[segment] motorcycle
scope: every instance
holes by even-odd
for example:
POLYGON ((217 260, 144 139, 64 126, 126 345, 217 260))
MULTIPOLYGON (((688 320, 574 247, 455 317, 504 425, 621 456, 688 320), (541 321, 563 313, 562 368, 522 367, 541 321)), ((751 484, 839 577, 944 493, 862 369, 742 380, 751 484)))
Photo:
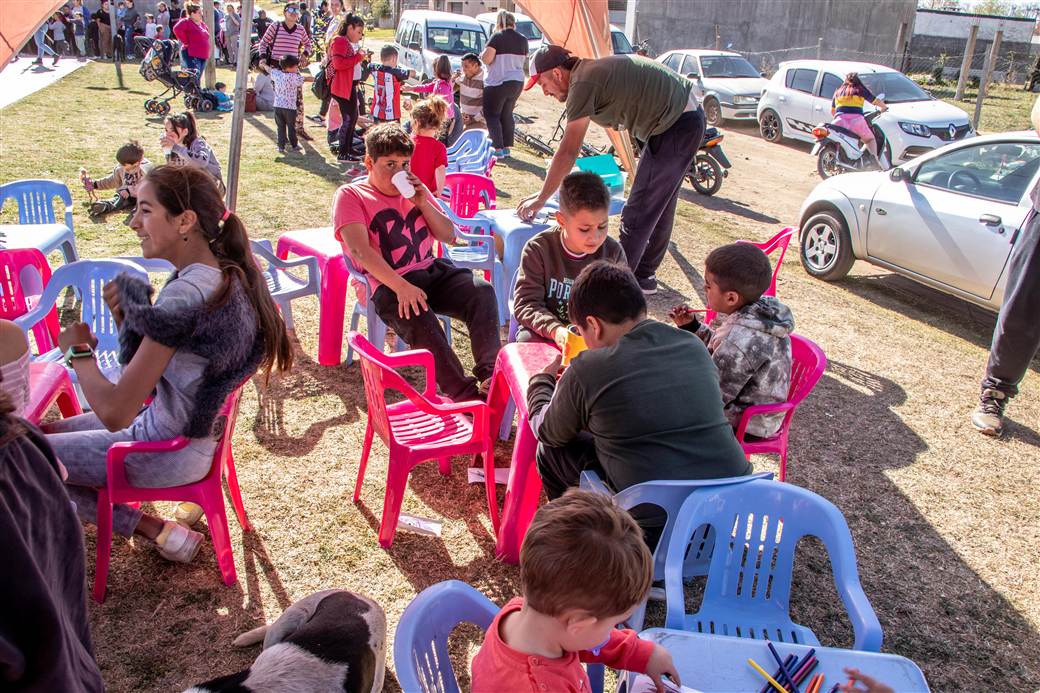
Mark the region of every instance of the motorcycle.
POLYGON ((732 165, 722 149, 721 145, 724 135, 716 128, 710 127, 705 130, 704 138, 697 154, 687 174, 687 179, 698 193, 710 196, 715 194, 721 188, 723 180, 727 176, 732 165))
POLYGON ((879 155, 876 159, 856 133, 833 123, 822 123, 813 128, 812 132, 817 141, 812 150, 812 154, 817 157, 817 167, 820 177, 824 179, 850 171, 867 171, 886 170, 892 167, 886 152, 886 138, 879 127, 873 127, 873 122, 882 114, 881 110, 863 115, 874 134, 879 155))

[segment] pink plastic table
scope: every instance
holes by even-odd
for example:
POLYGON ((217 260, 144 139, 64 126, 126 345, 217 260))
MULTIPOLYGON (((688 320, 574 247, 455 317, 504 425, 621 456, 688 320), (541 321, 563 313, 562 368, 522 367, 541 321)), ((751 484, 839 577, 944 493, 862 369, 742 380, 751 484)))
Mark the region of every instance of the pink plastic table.
POLYGON ((554 345, 540 343, 509 343, 498 354, 487 401, 491 410, 490 431, 498 430, 510 396, 516 405, 518 420, 516 437, 501 518, 495 522, 498 517, 497 507, 488 507, 497 534, 496 557, 508 563, 518 563, 521 544, 539 502, 542 487, 535 463, 537 441, 528 423, 527 392, 530 378, 543 369, 560 354, 554 345))
POLYGON ((38 425, 52 405, 57 403, 63 419, 83 413, 80 403, 66 368, 58 363, 37 361, 29 364, 30 386, 29 398, 24 411, 24 419, 38 425))
POLYGON ((342 350, 346 296, 349 279, 341 244, 335 237, 331 227, 322 227, 285 232, 279 237, 276 253, 279 258, 288 259, 289 254, 315 257, 318 261, 321 275, 318 346, 318 362, 322 365, 339 365, 342 361, 342 350))

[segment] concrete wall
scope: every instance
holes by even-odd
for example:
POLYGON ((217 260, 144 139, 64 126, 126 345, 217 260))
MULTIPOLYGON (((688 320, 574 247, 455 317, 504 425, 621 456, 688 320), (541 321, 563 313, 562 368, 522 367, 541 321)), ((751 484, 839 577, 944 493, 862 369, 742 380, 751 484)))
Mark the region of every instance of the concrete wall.
POLYGON ((837 0, 640 0, 637 9, 635 40, 649 39, 653 51, 658 54, 670 49, 689 48, 714 48, 716 24, 721 37, 721 47, 748 54, 754 64, 770 69, 783 60, 816 57, 818 38, 823 37, 822 57, 826 59, 857 59, 888 64, 896 63, 901 57, 896 45, 902 24, 906 23, 905 36, 908 42, 913 28, 916 0, 873 0, 869 2, 852 2, 837 0))
POLYGON ((910 69, 914 72, 929 72, 944 53, 947 57, 944 73, 949 78, 958 74, 972 24, 977 23, 979 28, 973 55, 970 74, 981 77, 996 31, 1003 30, 1002 41, 995 71, 1001 79, 1009 67, 1020 75, 1027 71, 1031 66, 1036 49, 1032 42, 1035 20, 930 10, 917 10, 915 28, 911 43, 910 69))

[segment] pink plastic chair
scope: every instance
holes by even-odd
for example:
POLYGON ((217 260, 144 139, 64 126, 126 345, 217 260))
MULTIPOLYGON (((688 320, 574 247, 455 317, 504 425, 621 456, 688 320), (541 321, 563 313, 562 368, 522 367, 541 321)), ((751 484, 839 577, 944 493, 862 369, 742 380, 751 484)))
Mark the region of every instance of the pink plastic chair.
MULTIPOLYGON (((378 540, 382 548, 389 548, 395 535, 408 476, 414 467, 427 460, 438 459, 440 474, 447 476, 451 471, 451 456, 462 455, 493 457, 493 442, 489 432, 489 410, 487 404, 478 401, 455 403, 436 394, 435 368, 432 354, 426 350, 415 350, 386 355, 356 331, 347 336, 351 346, 359 356, 368 407, 368 417, 363 448, 354 494, 354 503, 358 502, 374 434, 378 434, 388 448, 388 474, 378 540), (420 394, 394 369, 406 366, 421 366, 425 372, 425 390, 420 394), (391 405, 385 401, 386 390, 395 390, 407 398, 391 405)), ((474 459, 474 466, 480 466, 480 459, 474 459)))
POLYGON ((490 178, 476 173, 448 173, 445 177, 445 185, 449 192, 449 204, 452 211, 456 216, 468 219, 473 217, 483 209, 495 209, 496 201, 496 191, 494 183, 490 178))
MULTIPOLYGON (((777 280, 787 248, 796 229, 792 227, 786 227, 772 238, 762 243, 745 240, 736 241, 743 243, 749 243, 759 248, 767 255, 771 255, 776 250, 780 251, 774 267, 769 288, 762 295, 776 297, 776 290, 777 280)), ((710 324, 716 316, 715 311, 709 310, 705 312, 705 322, 710 324)))
POLYGON ((801 336, 792 334, 790 338, 792 351, 792 372, 787 401, 782 403, 750 406, 744 411, 736 432, 736 436, 748 458, 752 453, 779 454, 780 460, 779 481, 785 481, 786 475, 788 439, 791 421, 795 410, 813 389, 826 369, 827 359, 817 344, 801 336), (745 440, 746 428, 752 416, 777 412, 787 412, 776 436, 765 439, 745 440))
POLYGON ((29 363, 29 399, 23 413, 24 418, 33 424, 39 424, 50 407, 57 404, 61 413, 65 418, 81 414, 83 410, 68 372, 61 364, 49 362, 38 361, 29 363))
POLYGON ((113 506, 118 503, 134 503, 144 501, 188 501, 200 505, 204 510, 218 564, 226 586, 237 582, 223 495, 222 477, 226 476, 233 505, 243 531, 251 531, 252 527, 247 519, 235 471, 232 447, 232 441, 243 384, 228 396, 218 415, 225 418, 224 429, 214 454, 213 463, 208 474, 197 482, 169 488, 142 488, 133 486, 127 479, 125 461, 127 455, 140 453, 159 454, 177 451, 187 446, 190 440, 184 436, 162 441, 134 441, 113 444, 109 449, 107 459, 107 486, 99 489, 97 508, 97 554, 93 596, 97 602, 104 602, 112 541, 112 518, 113 506))
MULTIPOLYGON (((44 255, 37 249, 28 248, 24 249, 0 249, 0 318, 12 320, 23 315, 37 305, 44 288, 51 278, 51 269, 44 255)), ((37 353, 45 353, 56 346, 59 329, 57 310, 53 309, 31 329, 37 344, 37 353)))

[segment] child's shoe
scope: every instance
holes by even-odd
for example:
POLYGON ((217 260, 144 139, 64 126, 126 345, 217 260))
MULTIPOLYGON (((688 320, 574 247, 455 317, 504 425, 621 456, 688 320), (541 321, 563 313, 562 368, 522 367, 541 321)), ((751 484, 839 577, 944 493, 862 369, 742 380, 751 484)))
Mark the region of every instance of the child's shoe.
POLYGON ((285 152, 285 148, 280 146, 277 149, 279 154, 284 154, 285 152))
POLYGON ((204 510, 200 505, 190 502, 181 502, 178 505, 174 514, 174 520, 178 523, 188 528, 193 526, 200 521, 204 514, 204 510))
POLYGON ((198 532, 190 530, 175 522, 167 520, 155 542, 160 555, 171 561, 185 563, 191 562, 196 556, 204 536, 198 532))
POLYGON ((302 146, 296 145, 290 149, 294 152, 302 152, 303 150, 302 146))

